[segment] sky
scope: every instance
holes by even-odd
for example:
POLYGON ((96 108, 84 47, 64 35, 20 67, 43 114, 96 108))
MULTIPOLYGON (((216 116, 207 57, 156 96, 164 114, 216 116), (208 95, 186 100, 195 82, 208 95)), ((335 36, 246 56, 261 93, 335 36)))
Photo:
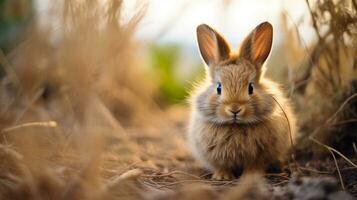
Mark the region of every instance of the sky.
MULTIPOLYGON (((178 42, 184 45, 191 45, 195 42, 196 28, 200 23, 205 23, 216 29, 223 34, 236 46, 256 26, 262 22, 267 21, 273 24, 275 32, 274 38, 278 43, 280 39, 281 16, 284 11, 288 16, 288 21, 290 25, 301 23, 299 30, 304 40, 311 41, 313 33, 309 24, 309 15, 305 1, 299 0, 147 0, 147 11, 145 16, 138 29, 137 37, 144 40, 155 41, 162 43, 178 42), (226 5, 225 2, 231 2, 226 5)), ((125 5, 129 8, 135 6, 136 0, 129 0, 125 5)))
MULTIPOLYGON (((184 77, 193 71, 189 68, 200 62, 200 57, 196 41, 196 28, 200 23, 205 23, 216 29, 226 37, 233 48, 237 48, 243 39, 259 24, 265 21, 269 21, 273 26, 274 30, 273 47, 272 54, 274 54, 274 46, 278 46, 282 41, 287 42, 288 38, 284 38, 282 27, 282 13, 285 13, 288 25, 295 30, 297 26, 299 36, 303 41, 305 46, 315 39, 315 33, 311 26, 310 17, 305 0, 124 0, 124 8, 122 11, 122 20, 126 21, 132 17, 139 8, 145 8, 145 14, 138 27, 135 37, 139 42, 151 44, 173 44, 181 46, 180 59, 180 76, 184 77)), ((40 15, 46 15, 48 12, 48 5, 52 0, 35 0, 37 9, 40 15)), ((51 25, 55 24, 55 20, 49 18, 45 16, 40 18, 51 25)), ((103 6, 108 0, 98 0, 103 2, 103 6)), ((280 55, 276 55, 278 60, 281 60, 280 55)))
MULTIPOLYGON (((196 42, 196 28, 200 23, 205 23, 216 29, 220 32, 224 34, 234 47, 238 45, 251 30, 261 22, 268 21, 273 24, 274 30, 274 39, 277 44, 280 40, 281 16, 282 12, 287 13, 289 25, 299 24, 299 31, 302 38, 308 42, 312 40, 313 32, 309 23, 309 15, 305 1, 301 0, 124 0, 124 20, 132 16, 137 7, 146 8, 146 13, 137 30, 136 37, 140 40, 148 42, 161 43, 177 43, 183 46, 193 46, 196 42)), ((39 13, 45 15, 48 11, 48 3, 53 0, 34 0, 39 13)), ((104 3, 109 0, 102 0, 104 3)))

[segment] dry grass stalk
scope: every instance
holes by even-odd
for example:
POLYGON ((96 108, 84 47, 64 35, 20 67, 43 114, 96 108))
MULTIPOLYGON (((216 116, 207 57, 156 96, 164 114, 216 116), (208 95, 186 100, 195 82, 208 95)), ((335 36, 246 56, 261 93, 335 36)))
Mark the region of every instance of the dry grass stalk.
POLYGON ((11 131, 22 128, 31 127, 38 127, 53 128, 57 127, 57 123, 54 121, 51 121, 47 122, 30 122, 26 123, 11 127, 7 128, 1 130, 1 133, 11 132, 11 131))
MULTIPOLYGON (((356 91, 356 80, 357 74, 354 57, 357 51, 354 44, 357 37, 357 10, 350 1, 330 1, 314 1, 313 3, 306 1, 310 13, 312 24, 316 34, 317 42, 309 47, 310 51, 308 57, 300 61, 299 68, 295 70, 292 87, 294 90, 292 97, 296 103, 296 108, 299 118, 299 122, 303 135, 297 145, 301 149, 307 150, 310 143, 307 136, 312 135, 327 144, 334 145, 338 148, 345 148, 336 146, 348 141, 344 139, 352 137, 349 133, 354 131, 348 130, 353 127, 355 113, 354 100, 349 99, 356 91), (333 115, 335 121, 345 122, 338 125, 327 119, 333 115), (328 123, 328 126, 320 127, 316 125, 324 123, 328 123)), ((292 51, 296 53, 296 47, 292 47, 292 51)), ((313 152, 320 152, 314 148, 313 152)))

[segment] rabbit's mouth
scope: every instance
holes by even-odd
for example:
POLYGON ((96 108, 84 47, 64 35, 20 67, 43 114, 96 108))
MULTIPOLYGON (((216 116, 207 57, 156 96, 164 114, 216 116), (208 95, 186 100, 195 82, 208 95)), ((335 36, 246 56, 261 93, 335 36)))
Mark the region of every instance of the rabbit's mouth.
POLYGON ((243 125, 252 124, 252 122, 250 122, 244 119, 237 116, 238 117, 234 117, 227 119, 223 120, 219 122, 220 124, 233 125, 241 126, 243 125))
POLYGON ((243 123, 242 119, 238 118, 235 114, 235 116, 233 116, 231 121, 232 121, 233 124, 239 124, 243 123))
POLYGON ((240 120, 237 118, 237 115, 234 115, 232 120, 234 120, 232 121, 236 123, 240 120))
POLYGON ((237 116, 233 116, 229 121, 229 123, 234 124, 240 125, 249 124, 253 124, 259 121, 256 121, 244 118, 237 116))

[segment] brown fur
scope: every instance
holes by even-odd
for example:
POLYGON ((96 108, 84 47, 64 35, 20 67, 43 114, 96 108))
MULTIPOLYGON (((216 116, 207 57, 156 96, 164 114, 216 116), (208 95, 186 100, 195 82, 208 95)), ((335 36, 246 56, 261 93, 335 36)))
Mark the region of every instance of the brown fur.
POLYGON ((295 120, 289 101, 284 97, 280 88, 277 84, 263 77, 262 66, 270 51, 272 38, 272 29, 267 31, 259 29, 271 28, 271 24, 263 26, 259 25, 246 39, 239 54, 228 53, 228 59, 220 60, 214 59, 227 57, 223 55, 212 55, 212 52, 221 53, 222 51, 209 48, 220 48, 221 39, 216 46, 210 43, 208 48, 203 42, 199 46, 211 51, 210 55, 202 55, 209 68, 206 81, 193 92, 191 100, 192 108, 189 130, 188 139, 195 157, 215 172, 212 178, 219 179, 229 179, 233 177, 233 171, 239 168, 243 168, 244 172, 255 171, 262 171, 271 165, 280 165, 285 161, 287 153, 291 146, 288 119, 290 123, 292 137, 295 138, 295 120), (218 81, 222 86, 222 94, 218 95, 215 88, 218 81), (254 83, 253 94, 248 95, 248 87, 250 82, 254 83), (238 117, 234 119, 230 110, 240 110, 238 117), (288 120, 274 99, 278 101, 287 115, 288 120), (258 52, 254 50, 253 46, 258 46, 258 52), (258 37, 258 41, 253 40, 258 37))

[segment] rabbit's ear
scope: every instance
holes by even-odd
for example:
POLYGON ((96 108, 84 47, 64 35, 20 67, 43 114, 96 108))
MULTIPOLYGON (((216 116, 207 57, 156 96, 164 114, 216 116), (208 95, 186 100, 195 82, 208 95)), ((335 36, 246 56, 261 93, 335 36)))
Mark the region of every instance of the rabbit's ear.
POLYGON ((249 60, 260 67, 265 61, 267 58, 271 50, 272 45, 273 33, 273 29, 272 25, 268 22, 263 22, 254 29, 247 37, 243 42, 240 48, 239 55, 241 57, 245 58, 249 60))
POLYGON ((197 40, 201 55, 207 65, 209 66, 217 64, 217 63, 226 59, 229 58, 230 51, 230 47, 229 45, 223 37, 217 32, 206 24, 202 24, 197 27, 197 40))

